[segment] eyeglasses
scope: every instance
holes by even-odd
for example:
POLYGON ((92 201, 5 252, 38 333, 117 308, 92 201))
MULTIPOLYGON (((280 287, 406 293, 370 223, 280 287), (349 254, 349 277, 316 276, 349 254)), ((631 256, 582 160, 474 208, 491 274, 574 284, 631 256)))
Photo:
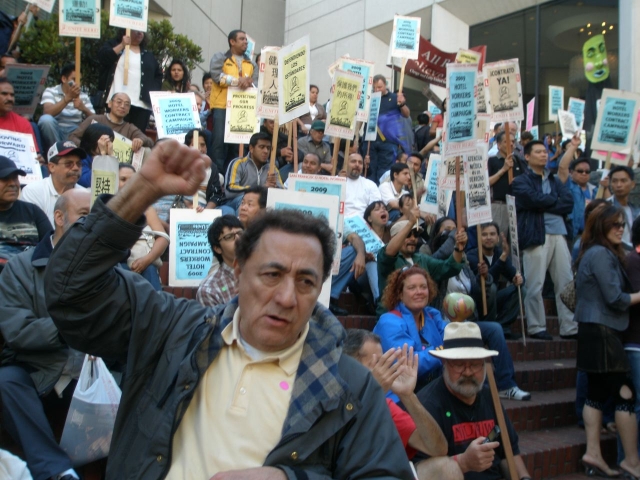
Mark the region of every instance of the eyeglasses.
POLYGON ((71 161, 69 162, 53 162, 51 163, 57 164, 65 168, 71 169, 74 165, 81 169, 82 167, 82 161, 75 162, 71 161))
POLYGON ((454 372, 459 374, 464 372, 468 368, 472 373, 476 373, 480 371, 483 367, 485 362, 482 359, 477 361, 469 362, 449 361, 448 364, 454 372))
POLYGON ((612 228, 615 229, 622 229, 626 227, 626 222, 615 222, 613 223, 612 224, 612 228))
POLYGON ((239 237, 243 234, 243 230, 237 230, 239 231, 232 232, 225 235, 219 238, 219 241, 226 241, 235 240, 235 238, 239 237))
POLYGON ((419 237, 419 232, 417 231, 418 230, 412 229, 407 237, 408 238, 414 237, 417 238, 419 237))
POLYGON ((124 105, 125 107, 129 107, 131 106, 129 102, 118 99, 117 99, 112 102, 116 105, 124 105))
POLYGON ((581 174, 590 174, 591 172, 590 170, 586 170, 576 169, 575 172, 581 174))

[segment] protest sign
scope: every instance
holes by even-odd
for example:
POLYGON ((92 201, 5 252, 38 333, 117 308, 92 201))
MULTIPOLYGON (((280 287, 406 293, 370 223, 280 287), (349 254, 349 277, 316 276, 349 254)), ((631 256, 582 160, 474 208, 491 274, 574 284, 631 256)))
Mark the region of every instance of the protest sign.
POLYGON ((281 47, 264 47, 261 51, 259 70, 258 87, 257 116, 273 120, 277 116, 279 107, 278 86, 278 52, 281 47))
POLYGON ((550 121, 558 121, 558 117, 557 113, 559 109, 564 109, 564 87, 559 86, 555 86, 549 85, 549 95, 548 112, 548 116, 550 121))
POLYGON ((526 109, 527 107, 526 118, 525 129, 526 131, 530 131, 533 126, 535 106, 535 97, 533 97, 527 104, 526 109))
POLYGON ((521 270, 518 236, 517 219, 515 200, 515 197, 511 195, 506 195, 506 199, 509 223, 509 229, 511 245, 511 256, 513 265, 519 274, 521 270))
POLYGON ((207 235, 208 229, 215 219, 222 214, 219 209, 206 209, 199 213, 192 209, 170 209, 170 216, 169 275, 169 285, 181 287, 196 287, 205 279, 212 264, 213 256, 207 235))
POLYGON ((312 175, 293 173, 288 176, 288 190, 299 192, 304 192, 337 196, 339 200, 339 204, 338 215, 336 221, 336 233, 338 254, 337 255, 337 262, 334 261, 332 274, 337 274, 339 270, 339 262, 344 229, 344 203, 346 196, 346 178, 342 177, 331 177, 324 175, 312 175))
POLYGON ((469 227, 492 221, 490 190, 489 179, 487 164, 487 143, 479 143, 475 152, 465 155, 464 162, 464 167, 467 225, 469 227))
POLYGON ((584 100, 573 97, 569 97, 568 106, 567 110, 575 115, 575 120, 578 128, 581 129, 583 128, 584 118, 585 104, 584 100))
POLYGON ((355 134, 356 111, 358 107, 361 89, 362 77, 356 74, 338 69, 335 73, 332 87, 331 108, 328 114, 325 129, 325 135, 352 140, 355 134))
POLYGON ((189 130, 201 128, 199 114, 194 93, 150 92, 151 101, 155 119, 158 138, 173 138, 183 143, 185 135, 189 130))
POLYGON ((52 12, 55 1, 56 0, 31 0, 28 2, 37 6, 42 10, 47 11, 45 12, 50 13, 52 12))
POLYGON ((100 6, 101 2, 98 0, 59 0, 59 35, 76 37, 100 39, 100 6))
POLYGON ((381 92, 374 92, 371 97, 370 107, 365 136, 365 141, 375 141, 377 137, 377 123, 378 119, 381 100, 381 92))
POLYGON ((309 94, 310 86, 309 55, 310 49, 309 36, 307 35, 278 51, 278 65, 279 73, 278 77, 279 107, 279 123, 284 124, 309 112, 309 94))
POLYGON ((21 184, 28 184, 43 178, 39 162, 36 160, 37 154, 32 135, 4 130, 0 130, 0 155, 7 157, 15 163, 18 168, 24 171, 27 175, 24 177, 20 176, 19 180, 21 184))
POLYGON ((455 63, 468 64, 473 64, 477 65, 481 62, 482 54, 477 51, 464 49, 460 49, 457 53, 455 59, 455 63))
POLYGON ((252 59, 254 54, 255 50, 256 43, 254 39, 247 34, 246 36, 247 38, 247 48, 245 52, 245 55, 252 59))
POLYGON ((436 214, 438 213, 438 176, 441 159, 440 155, 436 154, 431 154, 429 158, 425 179, 425 185, 426 191, 419 206, 421 211, 425 213, 436 214))
POLYGON ((450 157, 441 161, 439 167, 438 180, 438 184, 439 188, 449 190, 456 190, 456 174, 455 170, 456 160, 457 157, 450 157))
POLYGON ((119 180, 118 176, 119 172, 119 163, 117 158, 104 155, 98 155, 93 158, 91 176, 91 204, 92 206, 98 196, 104 194, 108 194, 115 195, 118 190, 119 180))
POLYGON ((487 110, 485 93, 484 84, 484 79, 483 74, 479 73, 476 78, 476 106, 478 114, 486 114, 487 110))
POLYGON ((224 141, 225 143, 244 144, 248 144, 251 136, 259 131, 259 121, 256 112, 256 108, 258 93, 258 88, 248 88, 243 90, 237 87, 229 87, 227 94, 227 102, 224 141))
POLYGON ((410 17, 395 15, 394 18, 393 29, 391 41, 391 56, 393 57, 417 60, 419 54, 421 21, 421 17, 410 17))
POLYGON ((358 215, 344 218, 345 228, 357 234, 362 240, 365 246, 365 252, 376 255, 381 248, 385 245, 375 232, 370 228, 362 217, 358 215))
POLYGON ((534 141, 535 140, 539 140, 539 129, 538 125, 534 125, 536 126, 531 127, 530 132, 533 136, 534 141))
POLYGON ((368 118, 372 91, 374 63, 369 61, 343 57, 340 60, 340 64, 339 69, 345 71, 354 73, 361 76, 363 78, 356 115, 356 120, 359 121, 366 122, 368 118))
POLYGON ((449 215, 449 210, 453 194, 453 190, 449 190, 440 188, 438 190, 438 211, 436 215, 438 219, 449 215))
POLYGON ((476 135, 475 131, 476 125, 476 84, 477 66, 473 64, 465 64, 449 63, 447 67, 447 98, 448 102, 445 120, 444 156, 458 155, 476 150, 476 135))
POLYGON ((610 89, 604 89, 601 100, 601 108, 599 109, 591 145, 592 150, 603 150, 608 152, 629 153, 633 142, 636 122, 640 105, 640 95, 633 93, 610 89))
MULTIPOLYGON (((133 141, 114 131, 113 151, 114 155, 118 160, 121 163, 131 164, 137 171, 141 165, 144 154, 144 149, 140 148, 137 152, 134 152, 132 146, 132 142, 133 141)), ((98 123, 94 121, 93 123, 98 123)))
POLYGON ((491 137, 491 116, 485 113, 483 114, 476 114, 476 140, 481 141, 488 143, 491 137))
POLYGON ((33 115, 40 101, 45 85, 50 67, 46 65, 16 64, 7 64, 5 74, 14 89, 15 97, 13 112, 19 115, 33 115))
POLYGON ((559 122, 563 138, 563 140, 569 140, 577 133, 578 129, 576 122, 575 116, 570 112, 561 109, 557 111, 557 113, 559 122))
POLYGON ((148 24, 148 0, 111 0, 109 25, 121 28, 130 29, 146 32, 148 24))
POLYGON ((485 85, 485 93, 487 105, 487 112, 491 114, 492 120, 496 122, 519 121, 524 120, 522 93, 518 59, 507 60, 484 64, 483 74, 485 85))

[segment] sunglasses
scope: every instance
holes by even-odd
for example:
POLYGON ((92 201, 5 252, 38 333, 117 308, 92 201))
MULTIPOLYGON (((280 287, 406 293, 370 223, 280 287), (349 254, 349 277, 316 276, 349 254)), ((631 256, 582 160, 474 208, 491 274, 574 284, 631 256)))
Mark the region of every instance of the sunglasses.
POLYGON ((626 222, 616 222, 612 223, 612 228, 614 229, 618 229, 625 228, 626 226, 626 222))
POLYGON ((476 373, 480 371, 483 367, 485 363, 484 361, 464 362, 453 361, 449 361, 449 366, 454 372, 459 374, 464 372, 468 368, 472 373, 476 373))
POLYGON ((592 171, 588 170, 577 169, 574 171, 580 174, 590 174, 591 172, 592 171))

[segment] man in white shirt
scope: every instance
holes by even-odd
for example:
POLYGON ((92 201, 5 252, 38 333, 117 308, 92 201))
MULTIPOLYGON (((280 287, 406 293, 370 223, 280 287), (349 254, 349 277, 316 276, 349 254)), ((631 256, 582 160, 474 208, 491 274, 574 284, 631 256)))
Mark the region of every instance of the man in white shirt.
POLYGON ((380 192, 376 184, 372 181, 362 177, 363 167, 363 159, 361 155, 357 153, 353 153, 349 155, 346 167, 338 174, 347 178, 345 205, 345 217, 357 215, 362 217, 367 206, 374 201, 381 201, 381 197, 380 192))
POLYGON ((404 163, 396 163, 391 166, 390 173, 390 181, 386 182, 380 184, 379 189, 382 200, 389 211, 389 217, 392 222, 398 219, 401 215, 399 203, 399 199, 401 196, 409 193, 407 188, 410 184, 411 179, 408 165, 404 163))
POLYGON ((66 64, 61 71, 61 84, 45 89, 42 96, 43 113, 38 122, 38 126, 42 134, 43 147, 46 152, 54 143, 66 141, 70 133, 78 127, 87 116, 94 115, 95 111, 87 94, 81 92, 80 85, 76 84, 75 64, 66 64))
POLYGON ((69 140, 68 142, 57 142, 49 149, 48 156, 49 177, 29 184, 22 189, 21 199, 39 206, 47 216, 52 225, 54 224, 54 207, 57 200, 63 193, 74 188, 84 190, 85 188, 77 184, 82 171, 82 160, 88 155, 69 140))

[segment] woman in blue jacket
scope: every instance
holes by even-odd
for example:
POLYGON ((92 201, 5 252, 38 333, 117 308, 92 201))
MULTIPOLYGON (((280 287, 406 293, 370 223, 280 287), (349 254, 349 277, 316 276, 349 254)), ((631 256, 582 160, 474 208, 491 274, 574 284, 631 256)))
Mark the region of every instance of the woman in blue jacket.
POLYGON ((438 310, 427 306, 437 295, 437 285, 425 270, 417 266, 412 266, 397 270, 390 275, 381 300, 388 312, 382 315, 374 329, 374 333, 380 336, 383 352, 395 347, 400 347, 405 343, 412 347, 419 357, 417 390, 441 374, 441 361, 427 352, 442 346, 444 330, 446 324, 438 310))

